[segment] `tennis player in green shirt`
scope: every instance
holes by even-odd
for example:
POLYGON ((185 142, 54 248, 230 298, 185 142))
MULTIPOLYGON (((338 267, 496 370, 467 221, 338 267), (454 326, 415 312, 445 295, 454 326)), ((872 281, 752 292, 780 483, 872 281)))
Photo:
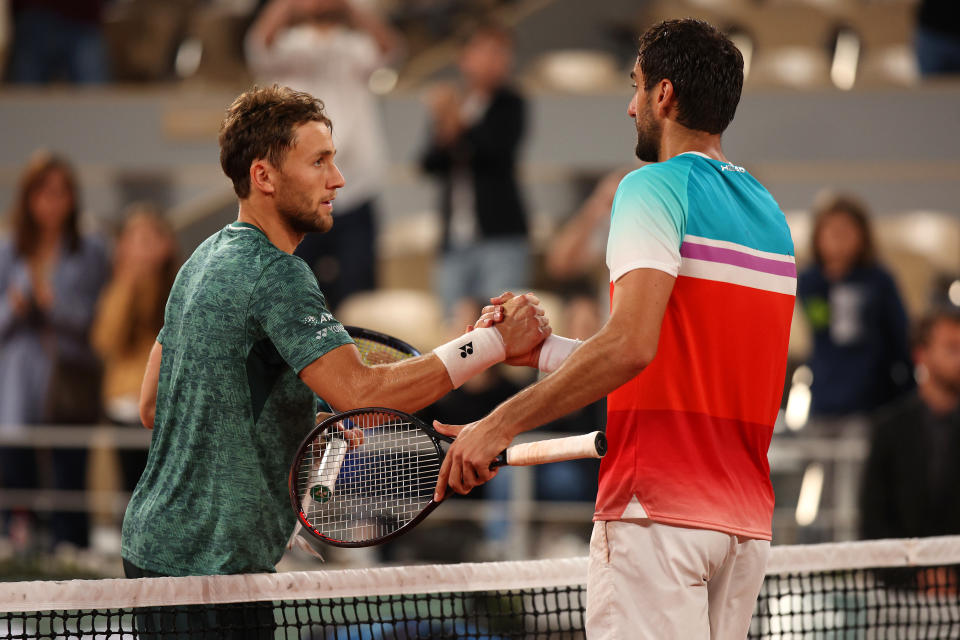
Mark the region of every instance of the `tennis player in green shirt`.
POLYGON ((526 358, 535 365, 539 346, 551 330, 534 296, 522 296, 499 309, 506 321, 493 328, 478 328, 422 357, 387 365, 367 366, 341 324, 330 313, 310 267, 292 253, 306 232, 330 230, 336 193, 345 183, 336 165, 331 123, 320 101, 307 94, 276 86, 244 92, 229 108, 219 134, 221 164, 239 199, 239 217, 200 245, 179 272, 166 307, 165 322, 150 357, 141 393, 141 419, 153 432, 147 465, 127 508, 122 531, 122 556, 128 577, 272 572, 296 523, 287 498, 286 473, 298 443, 315 422, 318 395, 340 411, 362 406, 384 406, 411 412, 428 405, 476 373, 506 358, 526 358))

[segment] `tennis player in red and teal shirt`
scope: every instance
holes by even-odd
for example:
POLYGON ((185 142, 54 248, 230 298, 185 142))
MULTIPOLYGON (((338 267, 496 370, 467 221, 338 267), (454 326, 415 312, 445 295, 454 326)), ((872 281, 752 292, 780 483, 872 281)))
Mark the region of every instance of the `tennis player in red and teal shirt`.
POLYGON ((734 115, 742 85, 742 56, 728 39, 704 21, 682 20, 657 24, 641 37, 634 77, 638 88, 628 110, 638 132, 637 156, 650 164, 625 176, 613 202, 607 261, 610 271, 611 317, 602 330, 583 344, 552 336, 536 352, 542 370, 555 372, 501 405, 485 419, 464 427, 439 427, 458 437, 447 456, 439 483, 464 492, 493 476, 485 464, 517 434, 607 395, 609 452, 601 464, 587 593, 587 634, 592 639, 739 639, 746 637, 768 555, 774 499, 766 456, 781 398, 796 284, 792 239, 781 210, 769 193, 742 167, 726 159, 719 140, 734 115))

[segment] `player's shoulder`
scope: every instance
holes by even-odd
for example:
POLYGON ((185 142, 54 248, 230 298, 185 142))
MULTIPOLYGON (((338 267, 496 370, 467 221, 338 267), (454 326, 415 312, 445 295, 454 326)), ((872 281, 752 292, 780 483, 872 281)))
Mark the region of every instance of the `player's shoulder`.
POLYGON ((666 161, 647 164, 628 173, 621 181, 619 191, 624 193, 643 192, 652 190, 673 189, 680 189, 685 188, 692 164, 687 156, 678 156, 666 161))
POLYGON ((627 174, 620 182, 614 200, 614 216, 618 210, 649 212, 653 210, 666 211, 672 218, 683 219, 688 206, 687 187, 690 167, 686 160, 672 159, 668 161, 648 164, 627 174))
POLYGON ((291 300, 300 299, 319 291, 316 277, 305 261, 301 258, 278 250, 275 254, 264 261, 255 288, 255 296, 268 298, 277 301, 286 299, 291 300))

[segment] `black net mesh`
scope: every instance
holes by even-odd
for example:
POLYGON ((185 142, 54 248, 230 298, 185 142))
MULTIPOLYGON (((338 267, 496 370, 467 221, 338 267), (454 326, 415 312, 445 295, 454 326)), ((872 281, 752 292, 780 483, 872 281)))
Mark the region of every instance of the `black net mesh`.
MULTIPOLYGON (((467 638, 490 640, 501 638, 584 638, 585 587, 581 585, 514 590, 470 591, 470 580, 465 575, 463 592, 271 601, 252 601, 241 603, 71 611, 55 609, 33 612, 0 613, 0 638, 22 640, 39 638, 94 639, 144 638, 149 639, 321 639, 325 640, 443 638, 467 638)), ((945 564, 936 566, 838 570, 767 575, 750 628, 749 638, 787 640, 960 639, 960 564, 945 564)), ((571 576, 571 582, 581 582, 581 576, 571 576)))
POLYGON ((0 639, 70 638, 99 639, 140 638, 154 640, 218 639, 255 640, 290 639, 347 640, 459 638, 493 639, 498 638, 583 638, 585 593, 581 586, 532 590, 359 597, 355 598, 162 607, 114 610, 0 614, 0 639))
POLYGON ((919 639, 940 640, 960 638, 960 593, 958 589, 959 564, 926 567, 905 567, 775 575, 768 575, 763 585, 751 625, 750 638, 762 638, 774 640, 838 639, 919 639))

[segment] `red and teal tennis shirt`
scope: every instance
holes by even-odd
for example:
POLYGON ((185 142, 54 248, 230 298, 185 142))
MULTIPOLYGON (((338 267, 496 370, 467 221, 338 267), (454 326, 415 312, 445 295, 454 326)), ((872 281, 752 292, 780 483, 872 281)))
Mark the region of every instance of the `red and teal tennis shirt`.
POLYGON ((602 462, 595 520, 647 518, 671 525, 710 529, 753 538, 770 539, 774 499, 766 455, 782 395, 796 283, 793 242, 783 214, 769 192, 742 167, 686 152, 665 162, 648 165, 625 176, 615 195, 607 253, 612 296, 619 278, 635 268, 653 268, 677 277, 666 309, 655 359, 645 370, 608 396, 607 433, 610 451, 602 462))

